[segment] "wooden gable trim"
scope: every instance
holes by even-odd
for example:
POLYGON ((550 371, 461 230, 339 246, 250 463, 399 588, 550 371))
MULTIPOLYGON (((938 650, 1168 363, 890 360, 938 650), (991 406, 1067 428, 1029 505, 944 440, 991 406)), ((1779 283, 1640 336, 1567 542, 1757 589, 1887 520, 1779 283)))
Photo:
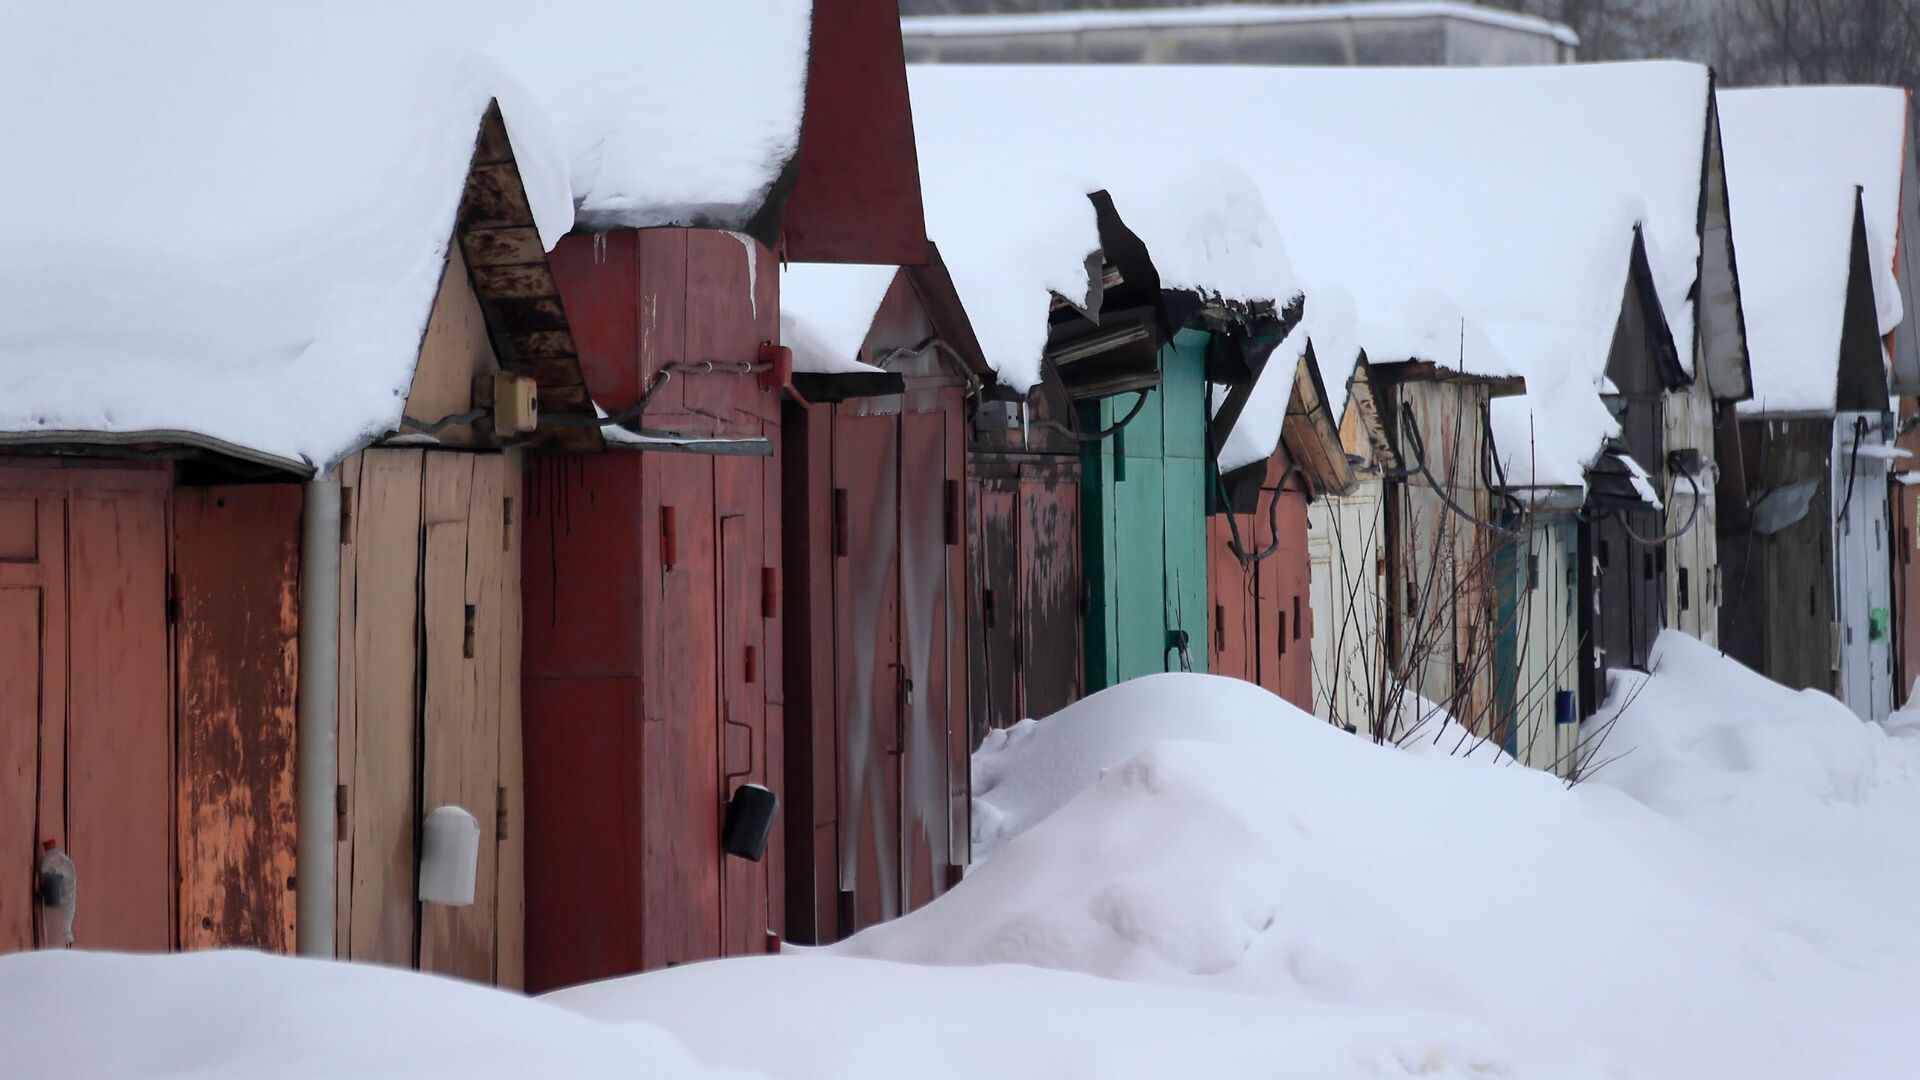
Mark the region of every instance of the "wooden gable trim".
POLYGON ((543 423, 530 442, 576 453, 595 453, 605 448, 598 426, 580 426, 595 415, 558 287, 538 231, 498 103, 490 103, 482 119, 456 219, 455 234, 499 364, 505 371, 533 379, 538 388, 543 423), (547 426, 545 419, 569 417, 576 426, 547 426))
POLYGON ((1741 401, 1753 397, 1753 383, 1727 185, 1714 75, 1709 71, 1705 128, 1696 230, 1699 246, 1695 283, 1691 295, 1695 316, 1695 341, 1684 343, 1694 359, 1692 378, 1704 378, 1715 401, 1741 401))
POLYGON ((1358 478, 1347 458, 1339 427, 1326 404, 1327 394, 1310 341, 1296 364, 1290 398, 1282 428, 1282 440, 1292 461, 1300 466, 1317 494, 1348 494, 1357 486, 1358 478))
MULTIPOLYGON (((1660 299, 1646 250, 1642 227, 1636 225, 1633 231, 1627 283, 1623 295, 1623 309, 1618 325, 1623 326, 1627 323, 1626 305, 1636 303, 1648 333, 1647 347, 1661 383, 1670 391, 1676 391, 1690 385, 1699 372, 1691 377, 1681 364, 1679 348, 1660 299)), ((1609 371, 1617 386, 1623 389, 1629 384, 1620 374, 1609 371)))

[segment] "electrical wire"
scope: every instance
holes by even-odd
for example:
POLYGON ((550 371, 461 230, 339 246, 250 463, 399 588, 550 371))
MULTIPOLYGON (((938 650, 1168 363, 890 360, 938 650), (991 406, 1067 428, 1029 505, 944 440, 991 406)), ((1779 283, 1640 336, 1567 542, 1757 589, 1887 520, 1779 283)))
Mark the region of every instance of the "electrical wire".
POLYGON ((1702 499, 1700 487, 1694 477, 1686 473, 1680 473, 1681 477, 1687 481, 1693 492, 1690 511, 1687 521, 1679 529, 1661 536, 1650 538, 1642 537, 1633 530, 1624 510, 1616 510, 1612 511, 1623 531, 1633 540, 1645 546, 1659 546, 1685 535, 1695 524, 1702 499))
POLYGON ((1454 500, 1432 472, 1426 459, 1424 443, 1410 402, 1401 402, 1402 416, 1406 440, 1414 458, 1418 473, 1424 477, 1432 487, 1436 495, 1445 506, 1463 519, 1480 528, 1502 536, 1516 536, 1518 532, 1484 520, 1480 518, 1454 500))
POLYGON ((1129 411, 1118 421, 1108 427, 1091 434, 1077 432, 1058 420, 1050 419, 1038 421, 1036 425, 1053 430, 1084 444, 1090 444, 1099 442, 1122 430, 1136 418, 1142 410, 1147 400, 1150 389, 1135 390, 1137 396, 1135 402, 1129 411))

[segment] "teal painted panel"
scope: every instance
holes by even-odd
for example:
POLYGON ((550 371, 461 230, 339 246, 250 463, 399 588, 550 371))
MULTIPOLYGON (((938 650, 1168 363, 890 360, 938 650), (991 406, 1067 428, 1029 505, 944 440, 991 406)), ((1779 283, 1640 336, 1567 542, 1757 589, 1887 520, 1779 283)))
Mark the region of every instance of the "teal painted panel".
MULTIPOLYGON (((1083 631, 1085 654, 1085 684, 1089 694, 1118 682, 1116 597, 1114 592, 1116 549, 1116 535, 1114 513, 1114 440, 1108 439, 1087 446, 1083 451, 1081 518, 1084 581, 1089 600, 1083 631)), ((1101 404, 1082 408, 1082 428, 1090 428, 1104 420, 1107 413, 1101 404)))
MULTIPOLYGON (((1146 401, 1135 418, 1106 441, 1116 447, 1115 451, 1129 458, 1159 458, 1163 452, 1161 436, 1163 406, 1161 393, 1157 390, 1148 392, 1146 401)), ((1135 404, 1136 394, 1124 393, 1101 402, 1101 430, 1111 427, 1130 412, 1135 404)), ((1162 358, 1163 364, 1167 353, 1163 350, 1162 358)))
POLYGON ((1167 670, 1167 624, 1165 618, 1167 561, 1164 552, 1164 463, 1158 459, 1130 459, 1126 479, 1114 485, 1115 558, 1108 590, 1112 596, 1116 623, 1116 674, 1119 681, 1167 670))
MULTIPOLYGON (((1169 632, 1184 629, 1188 634, 1191 671, 1206 672, 1210 632, 1205 504, 1206 466, 1201 460, 1169 456, 1164 463, 1163 519, 1165 532, 1163 561, 1165 587, 1164 628, 1169 632)), ((1180 657, 1173 655, 1168 660, 1169 670, 1180 670, 1180 657)))
POLYGON ((1161 425, 1163 431, 1164 451, 1167 455, 1198 460, 1206 459, 1207 387, 1205 380, 1205 357, 1210 335, 1204 331, 1182 330, 1176 336, 1172 346, 1161 351, 1162 378, 1161 425))

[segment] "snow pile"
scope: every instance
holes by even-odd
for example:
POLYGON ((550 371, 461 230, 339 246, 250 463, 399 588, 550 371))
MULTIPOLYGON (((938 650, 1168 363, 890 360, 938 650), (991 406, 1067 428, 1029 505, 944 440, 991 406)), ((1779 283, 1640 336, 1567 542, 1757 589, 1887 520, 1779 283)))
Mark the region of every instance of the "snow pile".
POLYGON ((1857 192, 1864 213, 1880 334, 1896 330, 1903 316, 1894 265, 1901 214, 1899 200, 1907 132, 1906 91, 1891 87, 1801 87, 1726 91, 1719 98, 1735 247, 1737 252, 1755 389, 1753 400, 1741 404, 1742 413, 1833 412, 1857 192))
MULTIPOLYGON (((1913 1076, 1920 1049, 1896 1034, 1920 1000, 1913 978, 1914 935, 1901 912, 1920 895, 1912 821, 1920 782, 1850 804, 1851 815, 1803 814, 1794 842, 1774 842, 1787 811, 1744 826, 1743 843, 1653 813, 1668 800, 1722 806, 1713 757, 1683 748, 1667 756, 1676 769, 1656 782, 1622 768, 1642 751, 1632 740, 1704 708, 1724 733, 1762 706, 1783 715, 1773 760, 1780 769, 1812 749, 1842 793, 1863 767, 1920 779, 1918 747, 1851 726, 1855 745, 1875 752, 1854 760, 1831 703, 1749 693, 1738 668, 1693 643, 1688 687, 1643 691, 1609 735, 1607 754, 1628 754, 1572 791, 1543 773, 1376 746, 1333 729, 1249 688, 1201 676, 1165 676, 1126 685, 1103 705, 1115 741, 1077 734, 1093 761, 1131 750, 1146 729, 1194 726, 1198 739, 1154 741, 1123 759, 1062 807, 1018 832, 1019 810, 1059 801, 1059 786, 1036 785, 997 825, 1009 838, 954 891, 911 916, 869 930, 832 950, 843 955, 927 964, 1030 964, 1137 982, 1277 997, 1276 1017, 1304 1007, 1365 1012, 1383 1038, 1409 1013, 1470 1022, 1491 1037, 1495 1074, 1538 1075, 1585 1069, 1629 1077, 1913 1076), (1828 849, 1856 852, 1859 877, 1839 886, 1782 851, 1811 857, 1823 835, 1828 849), (1869 884, 1890 890, 1878 913, 1862 909, 1869 884), (1840 910, 1872 931, 1828 932, 1840 910)), ((1759 802, 1776 789, 1826 791, 1788 773, 1757 771, 1743 787, 1759 802)), ((1020 743, 1040 753, 1046 720, 1020 743)), ((1714 819, 1737 832, 1739 815, 1723 812, 1714 819)))
POLYGON ((8 1077, 118 1080, 135 1077, 194 1077, 200 1080, 293 1080, 353 1077, 359 1080, 522 1080, 527 1077, 691 1079, 720 1076, 695 1061, 675 1039, 655 1026, 601 1023, 549 1004, 471 984, 375 966, 277 958, 249 952, 190 953, 167 957, 78 952, 35 952, 0 957, 0 1041, 8 1077))
POLYGON ((0 429, 13 433, 182 433, 289 463, 331 463, 373 435, 396 427, 442 270, 481 115, 499 96, 544 241, 551 246, 573 221, 561 147, 545 141, 537 111, 498 65, 456 45, 344 24, 312 10, 208 1, 181 5, 39 5, 14 7, 0 42, 0 108, 13 166, 0 179, 0 429))
POLYGON ((1495 1077, 1601 1080, 1599 1072, 1554 1068, 1516 1057, 1477 1025, 1436 1015, 1294 1004, 1282 1009, 1258 996, 1116 981, 1025 966, 937 968, 810 954, 700 964, 558 992, 546 999, 606 1021, 644 1017, 675 1032, 696 1055, 717 1065, 766 1070, 796 1080, 896 1080, 907 1072, 918 1080, 1166 1080, 1173 1077, 1298 1077, 1316 1080, 1484 1080, 1495 1077))
POLYGON ((879 370, 856 359, 871 329, 877 312, 901 270, 898 266, 863 264, 789 264, 781 270, 780 308, 782 341, 793 349, 796 372, 838 373, 879 370))
POLYGON ((1210 148, 1168 149, 1192 131, 1191 104, 1152 96, 1143 112, 1105 98, 1099 86, 1063 69, 992 66, 920 66, 909 74, 929 238, 939 245, 987 360, 1003 382, 1022 392, 1038 381, 1051 293, 1083 306, 1088 300, 1087 256, 1102 246, 1089 193, 1107 191, 1120 218, 1144 243, 1163 287, 1245 302, 1289 303, 1301 291, 1256 179, 1210 148))

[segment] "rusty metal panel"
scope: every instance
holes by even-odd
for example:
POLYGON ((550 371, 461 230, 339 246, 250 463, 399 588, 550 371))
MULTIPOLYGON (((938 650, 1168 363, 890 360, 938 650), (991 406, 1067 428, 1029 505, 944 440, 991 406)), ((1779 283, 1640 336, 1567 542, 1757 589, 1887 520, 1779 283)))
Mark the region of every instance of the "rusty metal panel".
POLYGON ((833 519, 835 532, 836 672, 838 699, 841 822, 840 879, 842 935, 901 914, 900 793, 904 684, 898 667, 900 586, 898 536, 898 422, 893 416, 839 418, 833 433, 833 519))
POLYGON ((1022 718, 1019 688, 1022 638, 1020 618, 1025 606, 1021 593, 1020 479, 1017 474, 1011 477, 976 477, 970 485, 974 525, 969 536, 976 575, 970 598, 970 635, 975 652, 972 679, 977 730, 971 734, 976 746, 990 728, 1007 728, 1022 718))
POLYGON ((1018 533, 1021 582, 1019 612, 1019 712, 1028 718, 1050 715, 1079 699, 1084 692, 1083 592, 1080 465, 1071 459, 1044 466, 1022 466, 1018 533))
POLYGON ((946 415, 942 412, 909 412, 900 417, 900 599, 901 623, 899 659, 904 668, 901 825, 904 908, 913 911, 945 890, 951 839, 948 723, 964 721, 951 713, 953 669, 950 654, 951 581, 946 540, 946 415))
POLYGON ((76 943, 86 947, 126 950, 165 950, 174 943, 172 840, 173 741, 167 621, 167 501, 164 493, 96 495, 77 491, 68 501, 68 697, 65 806, 68 850, 87 878, 89 899, 75 920, 76 943))
POLYGON ((1894 648, 1896 689, 1912 686, 1920 673, 1920 561, 1915 558, 1916 550, 1920 550, 1920 487, 1896 481, 1891 486, 1893 504, 1891 530, 1895 617, 1896 621, 1894 648))
POLYGON ((178 845, 180 866, 179 943, 183 948, 244 947, 291 954, 296 930, 295 856, 297 825, 294 795, 301 489, 292 483, 178 489, 172 503, 177 607, 175 635, 179 742, 178 845))

